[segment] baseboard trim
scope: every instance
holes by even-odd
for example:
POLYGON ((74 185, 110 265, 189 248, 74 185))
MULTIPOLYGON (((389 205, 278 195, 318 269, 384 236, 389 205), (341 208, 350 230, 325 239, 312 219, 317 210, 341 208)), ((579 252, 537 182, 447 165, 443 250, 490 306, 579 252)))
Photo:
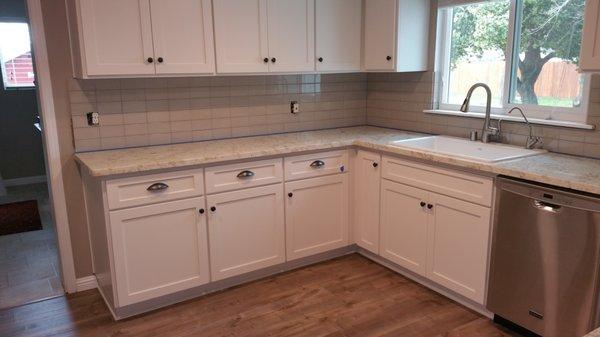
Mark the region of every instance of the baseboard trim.
POLYGON ((78 278, 76 281, 76 290, 77 292, 84 291, 97 288, 97 284, 96 277, 92 275, 91 276, 81 277, 83 278, 78 278))
POLYGON ((45 183, 47 180, 46 175, 40 175, 38 176, 33 176, 17 178, 9 179, 5 179, 4 178, 3 183, 5 187, 16 186, 32 184, 39 183, 45 183))

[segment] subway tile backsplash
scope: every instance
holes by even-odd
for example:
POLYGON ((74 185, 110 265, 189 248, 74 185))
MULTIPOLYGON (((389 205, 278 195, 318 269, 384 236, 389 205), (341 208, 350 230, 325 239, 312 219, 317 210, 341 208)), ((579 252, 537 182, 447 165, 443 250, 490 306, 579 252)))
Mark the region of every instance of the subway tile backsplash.
POLYGON ((76 152, 196 141, 360 125, 366 125, 367 75, 360 73, 330 74, 233 76, 182 78, 91 80, 71 80, 69 89, 76 152), (85 114, 92 111, 100 112, 100 126, 88 126, 85 114), (300 113, 290 114, 290 101, 300 101, 300 113))

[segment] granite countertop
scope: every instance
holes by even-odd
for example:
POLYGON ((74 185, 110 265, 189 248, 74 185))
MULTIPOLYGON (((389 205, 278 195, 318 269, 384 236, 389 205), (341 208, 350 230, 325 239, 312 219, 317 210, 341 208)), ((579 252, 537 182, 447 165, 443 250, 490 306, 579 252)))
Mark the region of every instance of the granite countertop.
POLYGON ((600 337, 600 328, 597 329, 593 331, 592 331, 583 337, 600 337))
POLYGON ((494 163, 485 163, 472 161, 452 156, 440 155, 429 152, 391 146, 390 142, 403 139, 421 137, 425 134, 383 128, 367 126, 260 136, 147 147, 79 153, 74 158, 94 177, 139 173, 148 171, 210 164, 221 162, 270 156, 284 155, 297 152, 323 150, 353 146, 412 157, 438 163, 485 172, 510 176, 596 194, 600 194, 600 160, 550 153, 494 163))

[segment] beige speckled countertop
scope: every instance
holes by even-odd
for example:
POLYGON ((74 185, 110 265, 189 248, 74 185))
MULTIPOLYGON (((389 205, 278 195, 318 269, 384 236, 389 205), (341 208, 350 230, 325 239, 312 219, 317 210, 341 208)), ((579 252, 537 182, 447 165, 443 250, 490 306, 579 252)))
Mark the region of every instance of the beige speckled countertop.
POLYGON ((423 151, 395 147, 390 145, 392 141, 423 136, 423 134, 375 127, 353 127, 334 129, 250 137, 168 145, 93 152, 75 154, 76 159, 93 177, 100 177, 209 164, 228 161, 289 154, 297 152, 323 150, 350 146, 354 146, 426 160, 435 163, 449 164, 457 167, 496 174, 501 174, 596 194, 600 194, 600 160, 550 153, 495 163, 476 162, 456 157, 441 155, 423 151))
POLYGON ((584 336, 585 337, 600 337, 600 328, 597 329, 591 332, 584 336))

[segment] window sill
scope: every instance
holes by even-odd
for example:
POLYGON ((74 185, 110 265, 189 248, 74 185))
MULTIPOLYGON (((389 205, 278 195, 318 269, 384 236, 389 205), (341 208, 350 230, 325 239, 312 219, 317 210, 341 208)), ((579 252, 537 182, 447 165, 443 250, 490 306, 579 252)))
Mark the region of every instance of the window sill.
MULTIPOLYGON (((532 118, 528 118, 529 122, 532 124, 553 126, 589 130, 594 130, 597 126, 588 124, 577 122, 554 120, 548 120, 532 118)), ((430 114, 475 118, 485 119, 485 115, 482 113, 466 112, 466 113, 458 111, 446 110, 424 110, 425 113, 430 114)), ((491 114, 492 119, 505 121, 525 123, 525 122, 521 116, 513 116, 505 115, 491 114)))

